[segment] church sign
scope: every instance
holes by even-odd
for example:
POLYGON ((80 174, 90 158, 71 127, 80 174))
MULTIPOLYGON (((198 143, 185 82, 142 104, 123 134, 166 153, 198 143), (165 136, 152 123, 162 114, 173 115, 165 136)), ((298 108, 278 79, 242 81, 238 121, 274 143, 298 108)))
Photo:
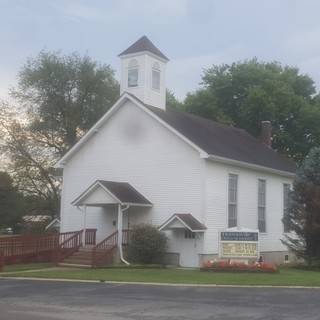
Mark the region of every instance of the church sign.
POLYGON ((253 258, 258 258, 259 254, 259 247, 258 243, 259 235, 258 231, 253 231, 229 230, 227 231, 220 232, 219 240, 220 246, 220 258, 242 258, 246 259, 253 258))

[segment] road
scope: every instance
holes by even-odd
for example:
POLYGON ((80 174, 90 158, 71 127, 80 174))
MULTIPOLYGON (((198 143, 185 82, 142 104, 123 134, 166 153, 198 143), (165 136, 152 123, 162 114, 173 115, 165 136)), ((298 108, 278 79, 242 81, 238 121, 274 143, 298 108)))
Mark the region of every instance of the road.
POLYGON ((103 320, 122 320, 126 319, 143 320, 188 319, 207 320, 212 319, 235 320, 249 320, 254 319, 265 320, 280 319, 301 320, 320 320, 320 289, 247 288, 215 288, 193 287, 178 287, 93 283, 81 283, 0 279, 0 320, 103 320))

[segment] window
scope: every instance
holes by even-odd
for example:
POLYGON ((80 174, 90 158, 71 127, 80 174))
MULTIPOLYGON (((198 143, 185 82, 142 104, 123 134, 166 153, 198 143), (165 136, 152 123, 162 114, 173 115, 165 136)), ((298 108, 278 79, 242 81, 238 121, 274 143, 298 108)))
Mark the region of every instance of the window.
POLYGON ((283 184, 283 212, 284 222, 283 220, 284 232, 286 233, 290 231, 288 224, 288 222, 286 222, 286 216, 287 216, 289 212, 288 213, 289 207, 289 200, 290 188, 290 184, 283 184))
POLYGON ((195 233, 188 229, 185 229, 184 238, 187 239, 195 239, 195 233))
POLYGON ((153 65, 152 70, 152 89, 156 90, 160 90, 160 67, 159 63, 155 62, 153 65))
POLYGON ((138 63, 136 59, 134 59, 129 62, 128 71, 128 87, 137 87, 138 85, 138 63))
POLYGON ((266 181, 262 179, 259 179, 258 182, 258 228, 260 232, 266 232, 266 181))
POLYGON ((236 227, 237 225, 237 194, 238 180, 238 176, 235 174, 229 174, 228 193, 228 226, 229 228, 236 227))

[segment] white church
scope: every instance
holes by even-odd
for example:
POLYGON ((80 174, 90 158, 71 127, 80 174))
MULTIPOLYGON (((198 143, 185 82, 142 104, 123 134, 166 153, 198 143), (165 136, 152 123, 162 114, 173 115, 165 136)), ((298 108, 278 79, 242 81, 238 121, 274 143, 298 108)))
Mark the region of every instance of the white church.
POLYGON ((291 258, 286 247, 280 242, 287 230, 281 221, 288 207, 288 195, 295 173, 295 164, 280 155, 271 148, 271 124, 267 121, 262 123, 261 139, 255 138, 242 129, 228 126, 166 107, 166 68, 169 60, 145 35, 119 55, 121 62, 120 98, 113 106, 59 161, 55 167, 63 169, 63 185, 61 199, 61 231, 97 229, 97 243, 117 233, 117 245, 120 251, 120 258, 127 263, 122 251, 123 235, 122 230, 129 229, 136 224, 149 223, 157 227, 168 235, 169 241, 167 256, 168 263, 188 267, 198 267, 204 261, 222 257, 248 257, 261 256, 267 261, 281 263, 291 258), (256 247, 250 247, 250 243, 255 243, 256 247))

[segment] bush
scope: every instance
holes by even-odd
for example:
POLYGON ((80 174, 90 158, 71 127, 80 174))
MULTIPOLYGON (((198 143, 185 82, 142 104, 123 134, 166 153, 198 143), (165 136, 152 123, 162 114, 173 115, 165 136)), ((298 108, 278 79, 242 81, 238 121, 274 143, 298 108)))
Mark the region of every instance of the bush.
POLYGON ((263 263, 265 262, 259 263, 253 263, 249 264, 242 262, 235 262, 225 261, 221 260, 223 261, 206 261, 203 265, 201 269, 203 271, 218 271, 223 272, 227 271, 236 272, 262 272, 273 273, 278 271, 277 267, 273 264, 269 263, 263 263))
POLYGON ((134 263, 151 264, 163 264, 164 260, 164 255, 167 248, 167 238, 165 234, 161 232, 155 227, 151 225, 141 224, 143 225, 138 225, 133 228, 130 234, 130 241, 128 251, 129 261, 134 263))

